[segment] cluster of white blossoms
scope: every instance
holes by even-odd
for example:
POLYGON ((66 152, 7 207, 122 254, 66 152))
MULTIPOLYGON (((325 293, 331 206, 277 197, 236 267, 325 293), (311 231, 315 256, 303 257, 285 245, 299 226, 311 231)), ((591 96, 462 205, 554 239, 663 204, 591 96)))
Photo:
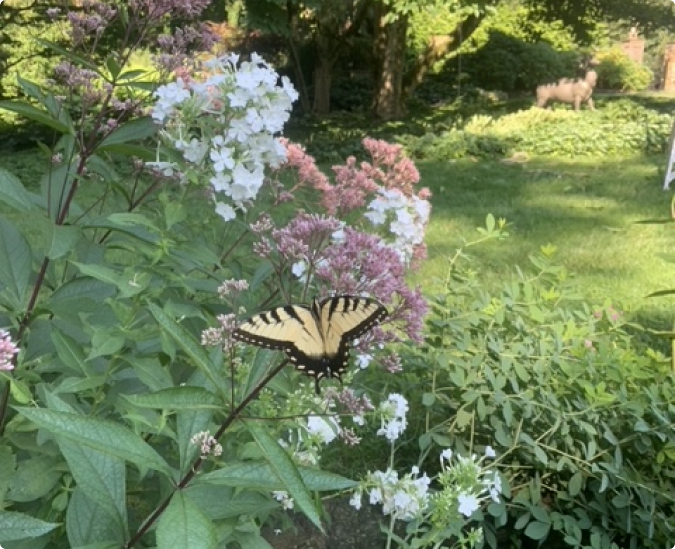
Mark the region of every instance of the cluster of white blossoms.
POLYGON ((495 452, 491 447, 487 446, 483 457, 478 458, 475 454, 470 457, 458 455, 454 456, 450 449, 444 450, 440 456, 442 470, 438 477, 441 488, 433 497, 435 515, 432 520, 442 521, 448 512, 459 513, 468 519, 479 509, 480 505, 488 500, 498 503, 502 488, 501 479, 497 471, 482 467, 483 460, 495 458, 495 452))
POLYGON ((399 255, 405 265, 411 261, 415 247, 423 244, 426 229, 429 219, 431 208, 430 202, 413 195, 408 197, 399 189, 379 188, 377 197, 368 204, 368 211, 364 215, 374 226, 386 225, 394 240, 389 244, 399 255))
POLYGON ((357 509, 361 509, 363 491, 367 489, 369 496, 370 505, 382 504, 383 515, 390 515, 397 520, 410 520, 419 516, 426 509, 429 499, 428 489, 431 479, 425 474, 419 477, 419 468, 412 467, 411 472, 399 480, 397 471, 391 469, 369 473, 359 489, 355 491, 349 503, 357 509))
POLYGON ((239 63, 239 57, 234 54, 213 59, 205 63, 205 75, 199 81, 178 79, 173 83, 159 87, 153 95, 158 99, 151 113, 155 121, 163 125, 161 136, 165 146, 180 153, 182 160, 178 162, 156 162, 148 164, 168 175, 178 172, 187 180, 200 181, 207 173, 214 195, 216 212, 226 221, 233 219, 237 209, 244 210, 256 197, 263 183, 266 166, 277 167, 286 160, 285 148, 274 135, 282 130, 289 117, 292 104, 298 96, 289 79, 278 75, 259 55, 252 53, 250 62, 239 63))
MULTIPOLYGON (((369 472, 353 493, 349 503, 357 509, 361 508, 364 494, 368 494, 370 505, 381 504, 384 515, 390 515, 392 519, 409 521, 415 519, 428 523, 447 534, 447 528, 453 525, 457 528, 456 536, 460 537, 474 512, 484 503, 490 500, 498 503, 501 490, 501 480, 495 470, 482 466, 484 460, 494 457, 494 451, 488 446, 483 457, 477 458, 474 454, 470 457, 454 456, 451 450, 444 450, 440 455, 441 471, 435 479, 430 478, 416 467, 412 468, 411 472, 400 478, 397 472, 390 468, 385 471, 369 472), (432 479, 440 489, 431 493, 429 489, 432 479)), ((478 530, 470 534, 476 543, 482 536, 482 531, 478 530)))
POLYGON ((403 432, 407 425, 406 415, 409 408, 407 400, 401 394, 390 394, 387 400, 381 403, 379 407, 379 411, 381 416, 381 426, 376 435, 384 435, 390 442, 394 442, 403 432))

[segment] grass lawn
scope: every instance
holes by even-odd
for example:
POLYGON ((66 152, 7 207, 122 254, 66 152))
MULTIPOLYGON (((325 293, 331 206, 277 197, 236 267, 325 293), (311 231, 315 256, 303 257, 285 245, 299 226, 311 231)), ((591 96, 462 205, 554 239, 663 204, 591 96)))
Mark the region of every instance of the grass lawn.
POLYGON ((547 243, 558 248, 557 259, 573 275, 581 295, 595 302, 610 300, 653 328, 668 329, 671 323, 672 297, 646 298, 647 293, 666 288, 675 288, 675 266, 664 261, 658 254, 670 254, 675 243, 675 227, 669 224, 652 225, 634 224, 640 220, 669 217, 671 194, 661 190, 665 161, 663 157, 634 157, 629 158, 566 161, 562 160, 539 159, 519 164, 507 164, 502 162, 461 160, 442 163, 419 163, 423 184, 433 191, 433 212, 428 234, 429 259, 418 279, 424 286, 435 277, 443 277, 447 268, 447 261, 464 239, 471 240, 477 236, 475 228, 483 225, 487 212, 507 219, 510 237, 506 241, 490 243, 469 249, 477 270, 485 272, 488 280, 495 282, 515 266, 529 266, 528 256, 547 243))

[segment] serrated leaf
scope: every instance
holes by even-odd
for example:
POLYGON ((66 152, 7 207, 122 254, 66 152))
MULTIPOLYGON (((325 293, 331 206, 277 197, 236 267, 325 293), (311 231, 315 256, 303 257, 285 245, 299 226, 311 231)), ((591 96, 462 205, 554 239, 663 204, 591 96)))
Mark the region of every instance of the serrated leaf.
POLYGON ((195 549, 214 549, 217 545, 217 537, 215 527, 202 510, 183 492, 177 491, 173 496, 169 505, 159 520, 157 527, 157 549, 173 549, 180 547, 195 549))
POLYGON ((40 455, 36 457, 20 462, 9 484, 9 492, 8 499, 17 502, 28 502, 37 500, 43 497, 51 491, 61 478, 62 473, 54 467, 55 461, 53 457, 40 455))
POLYGON ((127 122, 116 129, 102 141, 98 148, 98 152, 105 152, 108 147, 112 145, 117 145, 129 142, 138 141, 155 135, 158 130, 158 126, 153 121, 151 117, 142 117, 127 122))
POLYGON ((13 306, 18 309, 22 308, 30 279, 32 263, 32 251, 27 241, 14 225, 4 218, 0 216, 0 289, 4 288, 8 292, 13 306))
MULTIPOLYGON (((270 492, 284 489, 284 485, 268 463, 260 461, 247 461, 243 462, 228 463, 216 471, 206 473, 197 477, 195 483, 209 483, 227 486, 254 489, 270 492)), ((303 481, 310 491, 329 491, 350 489, 356 486, 356 482, 336 474, 305 467, 297 467, 303 481)))
POLYGON ((59 446, 79 489, 92 501, 99 505, 110 519, 110 524, 116 528, 116 538, 123 539, 127 530, 126 497, 126 469, 124 460, 96 450, 88 446, 79 444, 69 440, 64 439, 59 442, 59 446))
POLYGON ((34 209, 34 204, 32 196, 24 187, 20 179, 10 172, 0 167, 0 200, 12 208, 18 211, 25 212, 30 211, 34 209))
POLYGON ((73 250, 81 237, 81 231, 79 227, 75 226, 61 226, 52 224, 50 239, 48 245, 47 258, 54 260, 63 257, 73 250))
POLYGON ((8 511, 0 511, 0 542, 6 542, 39 537, 57 528, 60 524, 42 521, 31 516, 16 512, 8 511))
POLYGON ((155 318, 165 334, 169 335, 174 342, 189 356, 193 363, 206 377, 215 387, 222 387, 221 379, 212 369, 209 356, 202 346, 196 341, 194 337, 181 326, 172 319, 160 308, 153 304, 149 304, 149 309, 151 313, 155 318))
POLYGON ((222 410, 225 403, 215 394, 202 387, 181 386, 168 388, 147 394, 128 395, 124 395, 125 399, 135 406, 143 408, 179 410, 222 410))
POLYGON ((92 338, 90 351, 87 357, 87 362, 102 356, 110 356, 115 354, 123 348, 125 342, 125 338, 118 335, 112 335, 117 332, 114 328, 104 327, 95 328, 92 338))
POLYGON ((278 508, 278 503, 269 497, 259 493, 228 488, 218 485, 214 485, 191 483, 183 492, 189 494, 193 501, 198 501, 206 514, 213 520, 224 519, 262 513, 278 508))
POLYGON ((66 530, 70 546, 86 546, 99 543, 103 540, 109 540, 115 543, 118 548, 126 541, 124 535, 115 524, 113 519, 95 502, 89 499, 77 485, 71 495, 66 515, 66 530))
POLYGON ((70 263, 77 267, 82 274, 89 276, 107 284, 117 287, 121 284, 120 280, 121 274, 116 270, 97 264, 85 264, 74 261, 70 263))
POLYGON ((80 416, 76 414, 36 408, 15 407, 19 413, 39 426, 46 429, 58 439, 62 437, 90 446, 95 449, 134 463, 141 467, 147 467, 161 472, 168 476, 172 476, 172 469, 161 456, 138 435, 127 428, 111 421, 96 418, 80 416))
POLYGON ((66 124, 56 119, 46 111, 25 103, 23 103, 16 101, 0 101, 0 109, 4 109, 15 113, 21 116, 47 126, 61 133, 66 134, 70 132, 71 128, 66 124))
POLYGON ((296 507, 320 530, 324 532, 321 520, 311 496, 308 491, 296 466, 284 448, 259 424, 252 422, 246 422, 246 426, 264 454, 275 475, 283 482, 285 489, 293 499, 296 507))
POLYGON ((63 363, 67 367, 75 372, 85 374, 87 370, 84 353, 82 349, 82 345, 69 336, 55 329, 51 332, 51 338, 56 350, 58 357, 63 363))

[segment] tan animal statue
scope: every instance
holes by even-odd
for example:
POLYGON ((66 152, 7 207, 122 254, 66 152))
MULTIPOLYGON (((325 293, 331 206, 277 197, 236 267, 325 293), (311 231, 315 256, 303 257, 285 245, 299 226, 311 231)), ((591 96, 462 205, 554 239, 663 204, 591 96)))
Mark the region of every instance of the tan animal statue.
POLYGON ((597 74, 595 70, 589 69, 586 73, 585 78, 576 80, 562 79, 556 83, 538 86, 536 92, 537 97, 536 104, 539 107, 544 108, 549 101, 556 101, 564 103, 573 104, 575 111, 579 111, 582 103, 586 102, 590 110, 595 110, 592 97, 593 90, 597 82, 597 74))

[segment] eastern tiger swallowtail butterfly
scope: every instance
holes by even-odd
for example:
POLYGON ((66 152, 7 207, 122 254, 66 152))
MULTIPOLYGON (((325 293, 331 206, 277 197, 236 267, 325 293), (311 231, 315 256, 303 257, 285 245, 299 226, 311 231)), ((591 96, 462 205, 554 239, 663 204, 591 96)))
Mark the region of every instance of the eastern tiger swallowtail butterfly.
POLYGON ((235 339, 246 343, 271 349, 284 351, 296 368, 315 379, 316 393, 320 393, 319 382, 323 377, 330 378, 335 377, 341 380, 341 375, 347 370, 350 344, 382 320, 387 314, 386 308, 376 300, 367 298, 343 295, 320 300, 315 299, 311 305, 286 305, 255 315, 239 325, 232 334, 235 339))

